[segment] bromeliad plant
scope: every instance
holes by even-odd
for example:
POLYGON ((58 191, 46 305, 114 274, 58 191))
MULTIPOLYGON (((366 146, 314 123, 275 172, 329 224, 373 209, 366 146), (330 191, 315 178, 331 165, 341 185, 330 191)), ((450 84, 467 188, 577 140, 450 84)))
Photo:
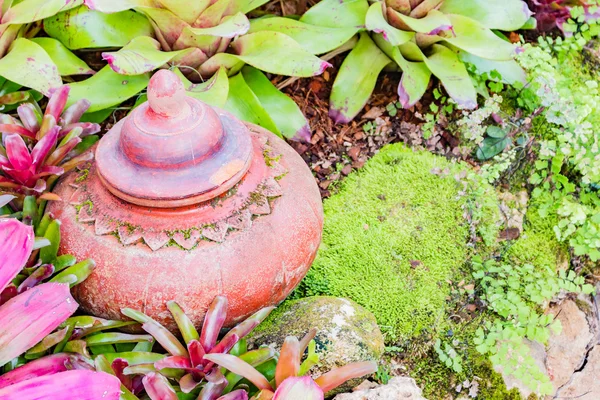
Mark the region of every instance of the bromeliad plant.
MULTIPOLYGON (((95 400, 100 398, 117 400, 119 396, 119 381, 107 374, 90 371, 93 367, 83 358, 76 354, 62 353, 60 349, 53 354, 43 357, 51 347, 62 340, 66 334, 63 330, 51 333, 79 307, 70 294, 68 284, 56 282, 37 284, 41 279, 36 276, 25 285, 21 284, 19 294, 0 305, 0 371, 4 370, 5 374, 0 374, 0 398, 8 400, 25 400, 44 397, 49 399, 70 398, 95 400), (27 358, 36 360, 14 369, 25 362, 27 358)), ((12 218, 0 218, 0 292, 5 293, 7 288, 11 287, 29 258, 35 244, 33 228, 12 218)))
MULTIPOLYGON (((128 366, 132 363, 136 363, 135 359, 122 358, 121 365, 125 367, 124 374, 157 372, 175 380, 183 393, 189 393, 204 383, 199 395, 198 399, 214 399, 220 396, 226 389, 239 381, 241 377, 234 382, 235 377, 231 374, 225 375, 216 364, 204 356, 233 352, 253 365, 259 365, 275 357, 273 350, 266 348, 246 352, 246 344, 242 339, 267 317, 274 307, 268 307, 259 311, 232 329, 218 342, 218 337, 227 315, 227 299, 218 295, 209 306, 200 334, 178 304, 173 301, 166 303, 179 329, 185 343, 184 345, 164 327, 154 320, 142 313, 131 309, 122 309, 123 314, 142 324, 142 329, 154 337, 159 344, 168 352, 169 356, 145 364, 128 366)), ((157 393, 165 391, 175 393, 169 382, 155 374, 145 376, 143 384, 152 399, 164 399, 160 397, 154 397, 149 393, 157 393)))
MULTIPOLYGON (((295 40, 281 32, 263 31, 248 33, 251 23, 246 14, 266 2, 265 0, 228 0, 187 2, 179 0, 169 1, 132 0, 127 2, 111 0, 85 0, 85 6, 67 11, 44 21, 44 28, 49 35, 59 40, 70 49, 122 47, 118 50, 101 53, 114 73, 137 78, 165 66, 179 67, 184 75, 194 81, 211 79, 202 86, 188 85, 190 94, 213 105, 226 108, 241 118, 257 123, 285 137, 306 140, 310 137, 307 121, 292 100, 278 91, 260 71, 289 76, 306 77, 320 74, 330 65, 302 48, 295 40), (136 36, 131 35, 127 21, 145 17, 152 24, 153 32, 144 31, 136 36), (238 73, 246 64, 255 68, 242 75, 238 73), (86 22, 91 19, 98 23, 92 27, 86 22)), ((101 81, 102 76, 96 76, 89 81, 101 81)), ((137 93, 132 91, 130 97, 137 93)))
POLYGON ((218 341, 218 336, 226 318, 227 302, 224 297, 217 296, 209 308, 200 334, 176 302, 171 302, 167 304, 184 340, 185 346, 171 333, 157 322, 140 312, 130 309, 122 309, 123 314, 142 324, 142 328, 154 337, 159 344, 170 354, 166 357, 154 353, 136 354, 132 353, 101 356, 101 369, 119 376, 124 385, 134 394, 132 383, 143 374, 142 383, 148 396, 153 400, 175 400, 179 391, 185 394, 193 393, 200 400, 218 399, 223 400, 247 400, 250 394, 254 394, 253 399, 306 400, 323 400, 324 393, 351 379, 373 373, 378 369, 374 362, 355 363, 336 369, 314 380, 304 375, 318 362, 313 339, 317 331, 312 330, 300 341, 292 336, 286 339, 278 359, 271 348, 263 347, 249 352, 244 338, 270 314, 274 307, 264 308, 232 329, 218 341), (308 349, 307 359, 301 362, 302 355, 308 349), (177 391, 170 381, 177 382, 177 391))
POLYGON ((377 371, 377 364, 373 362, 357 362, 330 371, 313 380, 310 376, 304 376, 319 359, 314 360, 314 343, 313 339, 316 332, 311 330, 300 342, 296 337, 286 337, 274 370, 274 379, 268 379, 252 365, 240 358, 230 354, 206 354, 204 358, 250 381, 259 390, 252 399, 259 400, 323 400, 326 393, 342 384, 348 380, 372 374, 377 371), (302 363, 301 358, 308 347, 313 347, 309 352, 309 357, 302 363))
POLYGON ((530 20, 531 13, 523 0, 390 0, 369 2, 365 0, 323 0, 310 9, 297 21, 285 18, 264 18, 251 22, 251 31, 270 30, 283 32, 297 40, 302 46, 318 55, 335 49, 339 45, 343 49, 354 45, 347 42, 356 32, 360 32, 359 39, 345 59, 335 80, 330 99, 330 116, 337 122, 344 123, 353 119, 364 106, 374 88, 379 73, 385 68, 400 69, 403 73, 398 92, 402 106, 408 108, 414 105, 426 91, 432 74, 437 77, 457 104, 465 108, 474 108, 477 104, 477 92, 465 65, 467 63, 475 65, 478 74, 497 70, 507 83, 524 80, 524 73, 513 59, 518 48, 497 35, 497 31, 513 31, 524 27, 530 20))
POLYGON ((81 153, 97 140, 97 136, 91 136, 100 131, 99 124, 78 122, 80 118, 91 104, 86 100, 80 100, 65 110, 69 90, 69 86, 61 86, 52 93, 44 113, 35 101, 21 104, 17 109, 19 120, 7 114, 0 114, 0 131, 4 135, 0 147, 0 190, 12 192, 19 196, 34 195, 49 199, 55 199, 52 195, 44 193, 57 177, 81 163, 89 160, 94 156, 90 153, 81 153))

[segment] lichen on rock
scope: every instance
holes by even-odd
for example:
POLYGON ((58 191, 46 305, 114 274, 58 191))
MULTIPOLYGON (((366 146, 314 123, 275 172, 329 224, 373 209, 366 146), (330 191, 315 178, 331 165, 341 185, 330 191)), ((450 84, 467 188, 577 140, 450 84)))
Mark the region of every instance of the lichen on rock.
MULTIPOLYGON (((257 347, 264 344, 279 350, 286 336, 303 337, 310 329, 314 328, 318 331, 315 338, 316 350, 320 357, 319 364, 311 369, 311 375, 315 378, 332 369, 346 365, 353 362, 366 361, 379 361, 384 351, 384 340, 374 316, 368 311, 356 303, 346 299, 324 296, 317 296, 296 300, 288 301, 277 309, 249 335, 248 342, 250 347, 257 347)), ((360 378, 348 382, 334 392, 349 390, 361 382, 360 378)))
POLYGON ((350 298, 373 312, 388 339, 408 338, 416 336, 424 329, 432 326, 438 318, 445 318, 446 299, 450 289, 447 281, 468 274, 463 268, 473 249, 472 237, 473 229, 466 218, 474 204, 482 205, 478 221, 489 232, 497 232, 498 201, 491 186, 469 180, 468 185, 478 185, 479 191, 465 190, 466 173, 469 167, 426 152, 415 152, 398 143, 386 147, 360 171, 349 176, 340 187, 340 192, 324 202, 325 220, 323 242, 312 268, 296 293, 298 297, 323 294, 350 298), (484 193, 483 197, 473 198, 473 192, 484 193))

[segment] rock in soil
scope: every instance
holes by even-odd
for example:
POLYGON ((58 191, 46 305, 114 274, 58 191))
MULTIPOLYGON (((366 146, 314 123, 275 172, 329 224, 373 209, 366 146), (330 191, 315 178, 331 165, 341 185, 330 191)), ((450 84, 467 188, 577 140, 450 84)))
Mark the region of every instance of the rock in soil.
POLYGON ((600 345, 596 345, 587 355, 586 363, 581 370, 573 374, 570 381, 556 393, 556 398, 567 400, 596 400, 600 399, 600 345))
POLYGON ((358 390, 351 393, 346 393, 338 394, 333 400, 426 400, 422 395, 422 391, 416 384, 414 379, 407 377, 394 377, 386 385, 382 385, 372 389, 358 390))
MULTIPOLYGON (((320 363, 311 370, 311 375, 315 378, 334 368, 343 366, 349 363, 361 361, 379 361, 384 351, 384 339, 373 315, 355 302, 341 298, 321 296, 289 301, 285 303, 272 313, 248 338, 249 347, 257 347, 261 345, 266 345, 280 349, 286 336, 295 336, 301 339, 311 328, 316 328, 317 332, 315 339, 317 350, 320 356, 320 363)), ((365 378, 359 378, 350 381, 328 394, 331 395, 350 390, 361 382, 365 378)))

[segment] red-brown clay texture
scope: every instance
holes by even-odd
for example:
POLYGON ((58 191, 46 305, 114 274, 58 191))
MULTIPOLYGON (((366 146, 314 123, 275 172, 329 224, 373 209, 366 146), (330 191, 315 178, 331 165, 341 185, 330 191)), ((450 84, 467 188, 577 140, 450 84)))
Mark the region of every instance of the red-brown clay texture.
POLYGON ((61 254, 71 253, 78 259, 93 258, 98 266, 89 278, 74 289, 74 294, 85 312, 104 318, 124 319, 120 311, 124 306, 140 310, 175 331, 176 327, 164 303, 170 300, 176 300, 197 326, 201 324, 208 305, 216 295, 225 295, 230 302, 226 324, 230 326, 266 306, 276 305, 286 297, 306 274, 320 244, 323 222, 323 211, 319 191, 309 169, 299 155, 281 139, 259 127, 248 125, 252 133, 253 163, 240 183, 220 197, 198 205, 174 209, 156 209, 130 204, 112 195, 100 182, 95 167, 67 173, 54 190, 64 201, 52 203, 48 208, 62 223, 61 254))

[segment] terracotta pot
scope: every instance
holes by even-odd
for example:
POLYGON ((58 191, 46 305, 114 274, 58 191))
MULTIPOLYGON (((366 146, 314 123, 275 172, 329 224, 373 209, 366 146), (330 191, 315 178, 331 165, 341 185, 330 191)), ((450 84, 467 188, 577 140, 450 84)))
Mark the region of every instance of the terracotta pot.
POLYGON ((225 295, 230 303, 226 325, 231 325, 264 307, 278 304, 292 291, 309 269, 321 240, 323 213, 319 190, 309 169, 298 154, 282 140, 260 127, 241 123, 230 114, 186 96, 179 79, 169 71, 160 71, 150 80, 149 100, 116 125, 104 136, 95 150, 96 161, 80 167, 62 177, 54 191, 64 202, 51 202, 48 208, 62 223, 61 253, 73 254, 77 259, 92 258, 98 265, 90 277, 74 289, 74 294, 85 312, 104 318, 125 319, 119 311, 126 306, 142 311, 174 331, 176 327, 164 303, 176 300, 198 327, 208 306, 216 295, 225 295))

